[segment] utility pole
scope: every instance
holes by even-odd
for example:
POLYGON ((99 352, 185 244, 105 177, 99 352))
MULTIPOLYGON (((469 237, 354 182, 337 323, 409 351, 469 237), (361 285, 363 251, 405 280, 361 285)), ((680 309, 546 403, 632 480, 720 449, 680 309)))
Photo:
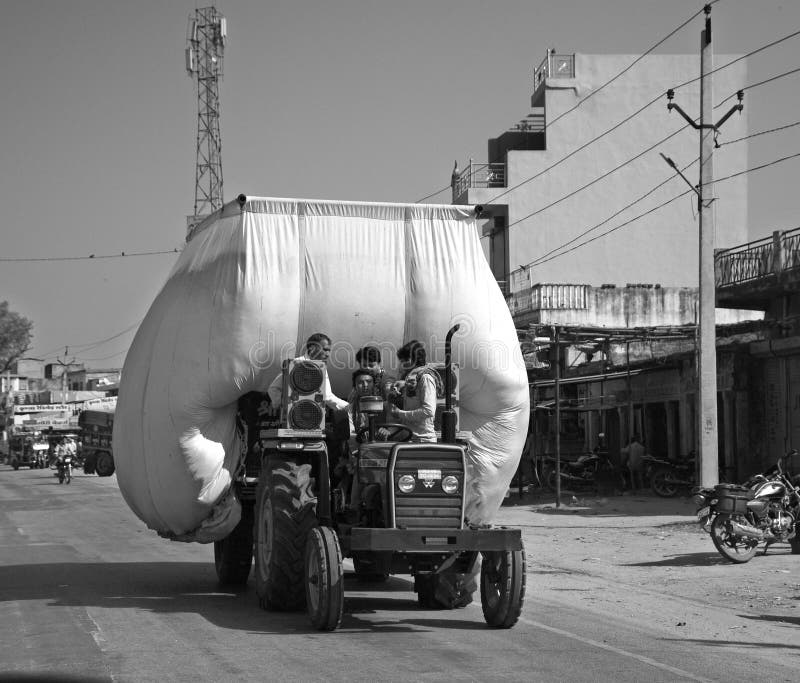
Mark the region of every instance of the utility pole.
MULTIPOLYGON (((698 196, 699 232, 699 346, 697 376, 699 388, 697 406, 699 437, 700 481, 702 487, 712 487, 719 482, 718 466, 717 383, 716 360, 714 237, 712 204, 715 199, 713 195, 713 152, 717 130, 736 111, 742 112, 743 90, 737 93, 739 103, 735 105, 715 124, 705 122, 711 118, 713 107, 713 52, 711 38, 711 4, 705 6, 705 30, 701 32, 700 124, 698 124, 673 102, 674 92, 671 88, 667 94, 669 111, 676 110, 691 125, 700 132, 700 183, 694 189, 698 196)), ((670 158, 664 157, 668 164, 685 179, 670 158)))

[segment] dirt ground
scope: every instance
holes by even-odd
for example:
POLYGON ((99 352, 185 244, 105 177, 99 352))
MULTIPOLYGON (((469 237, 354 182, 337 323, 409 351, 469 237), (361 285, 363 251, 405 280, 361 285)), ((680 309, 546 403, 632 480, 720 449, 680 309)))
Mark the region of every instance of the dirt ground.
POLYGON ((696 524, 695 507, 690 498, 662 499, 650 494, 606 497, 588 496, 575 497, 569 492, 563 493, 560 507, 555 506, 554 495, 510 494, 498 514, 497 523, 522 528, 526 552, 529 600, 525 604, 567 603, 631 621, 646 628, 694 639, 741 643, 772 642, 800 644, 800 555, 792 555, 788 544, 772 545, 764 557, 760 552, 747 564, 733 564, 719 556, 708 534, 696 524))

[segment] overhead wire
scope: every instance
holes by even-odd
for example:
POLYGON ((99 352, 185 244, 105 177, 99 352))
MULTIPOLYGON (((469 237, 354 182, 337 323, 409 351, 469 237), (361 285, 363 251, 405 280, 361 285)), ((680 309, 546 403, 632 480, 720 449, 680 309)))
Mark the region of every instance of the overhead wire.
MULTIPOLYGON (((781 78, 800 72, 800 67, 788 71, 777 75, 756 83, 751 84, 740 89, 743 92, 780 79, 781 78)), ((729 96, 714 106, 715 109, 723 105, 723 104, 737 95, 737 93, 734 93, 729 96)))
MULTIPOLYGON (((492 197, 488 202, 493 202, 511 192, 546 173, 589 146, 604 137, 632 119, 663 97, 664 93, 661 93, 638 110, 607 130, 534 175, 492 197)), ((800 34, 800 30, 734 59, 710 71, 707 76, 728 68, 746 57, 751 56, 800 34)), ((673 91, 687 86, 700 80, 704 76, 700 75, 672 87, 673 91)), ((795 72, 791 71, 771 79, 775 79, 795 72)))
MULTIPOLYGON (((544 132, 553 125, 567 115, 577 109, 592 97, 619 78, 632 68, 645 57, 656 49, 682 29, 698 16, 705 9, 700 9, 647 50, 647 51, 640 55, 630 64, 596 89, 591 92, 571 108, 557 116, 550 122, 545 124, 544 132)), ((451 188, 451 185, 447 185, 438 190, 419 199, 414 203, 421 203, 451 188)), ((710 6, 716 4, 720 0, 713 0, 706 5, 710 6)), ((514 189, 535 178, 530 178, 512 189, 514 189)), ((654 102, 650 102, 646 107, 654 102)), ((604 135, 612 131, 607 131, 604 135)), ((507 190, 505 194, 511 190, 507 190)))
MULTIPOLYGON (((533 264, 529 264, 526 268, 541 264, 559 257, 577 249, 632 223, 648 215, 685 195, 694 191, 690 189, 657 206, 650 210, 605 232, 591 238, 569 249, 562 251, 547 258, 542 258, 533 264)), ((786 156, 714 180, 714 184, 722 182, 753 172, 767 168, 792 159, 800 157, 800 152, 786 156)), ((593 228, 583 234, 588 234, 593 228)), ((569 244, 576 240, 572 240, 569 244)))
MULTIPOLYGON (((547 257, 570 245, 606 224, 624 212, 642 201, 662 187, 674 179, 674 175, 669 177, 632 201, 601 222, 584 231, 575 237, 543 255, 526 265, 526 269, 540 264, 547 257)), ((699 161, 699 156, 680 170, 683 172, 699 161)))
POLYGON ((119 254, 106 254, 97 255, 95 254, 80 256, 48 257, 0 257, 0 262, 17 262, 21 263, 42 262, 93 260, 135 257, 169 254, 179 253, 182 251, 177 248, 170 250, 153 251, 143 252, 122 252, 119 254))
POLYGON ((78 354, 96 348, 129 332, 140 325, 144 318, 143 316, 141 319, 119 332, 105 339, 79 344, 62 344, 52 349, 41 355, 46 358, 50 356, 60 349, 78 349, 78 354))

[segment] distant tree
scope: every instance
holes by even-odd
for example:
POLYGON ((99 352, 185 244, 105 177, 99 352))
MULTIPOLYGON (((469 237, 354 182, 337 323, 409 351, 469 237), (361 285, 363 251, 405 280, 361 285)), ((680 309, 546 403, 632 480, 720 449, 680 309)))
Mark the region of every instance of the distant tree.
POLYGON ((0 306, 0 374, 4 373, 20 358, 31 348, 33 322, 8 308, 8 301, 1 301, 0 306))

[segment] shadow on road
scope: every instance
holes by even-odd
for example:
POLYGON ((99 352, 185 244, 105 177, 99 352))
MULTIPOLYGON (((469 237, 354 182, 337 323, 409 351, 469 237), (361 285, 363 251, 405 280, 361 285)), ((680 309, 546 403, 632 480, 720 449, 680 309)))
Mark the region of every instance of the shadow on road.
POLYGON ((773 649, 783 649, 800 650, 800 645, 791 645, 784 642, 749 642, 733 641, 709 639, 668 639, 675 642, 686 643, 694 643, 707 646, 716 647, 726 647, 731 646, 734 650, 740 650, 744 648, 773 649))
POLYGON ((776 615, 738 615, 743 618, 751 620, 760 621, 777 622, 778 625, 787 626, 800 626, 800 617, 792 617, 776 615))
POLYGON ((635 563, 631 563, 624 565, 631 567, 655 567, 664 566, 681 567, 723 565, 730 565, 731 563, 722 558, 717 552, 702 552, 682 555, 676 555, 659 560, 635 563))
MULTIPOLYGON (((61 563, 0 566, 0 604, 6 602, 43 601, 51 607, 72 607, 122 609, 129 608, 160 613, 195 613, 222 628, 252 632, 281 634, 314 631, 305 612, 266 612, 259 607, 252 576, 247 586, 235 590, 219 586, 212 563, 172 562, 98 563, 61 563)), ((445 624, 450 628, 459 628, 459 620, 418 618, 398 621, 395 617, 379 623, 359 619, 358 614, 386 612, 417 612, 420 616, 437 613, 418 608, 412 582, 404 578, 392 577, 384 584, 361 583, 354 574, 346 573, 343 629, 353 628, 372 631, 416 631, 445 624)), ((483 625, 483 619, 469 622, 469 628, 483 625)))

